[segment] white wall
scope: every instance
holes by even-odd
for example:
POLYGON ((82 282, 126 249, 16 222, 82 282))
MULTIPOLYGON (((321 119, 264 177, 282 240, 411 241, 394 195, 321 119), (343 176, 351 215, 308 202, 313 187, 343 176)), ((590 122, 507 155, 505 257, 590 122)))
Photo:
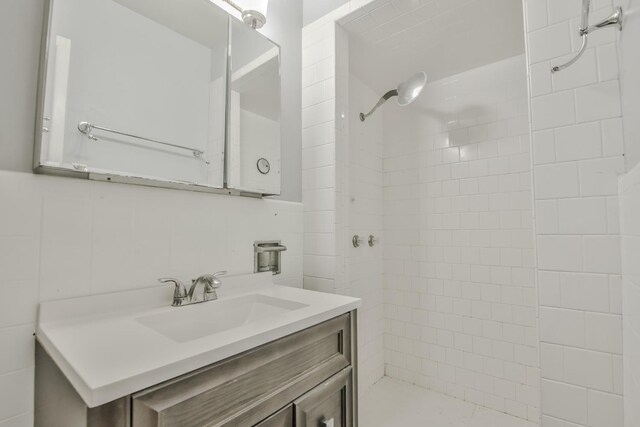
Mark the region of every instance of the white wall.
POLYGON ((404 109, 390 103, 376 114, 384 114, 384 158, 385 370, 386 374, 462 399, 525 419, 539 421, 539 373, 532 219, 531 173, 525 57, 521 55, 429 83, 415 103, 404 109))
MULTIPOLYGON (((0 170, 9 170, 25 172, 31 171, 35 123, 36 94, 43 13, 45 0, 7 0, 0 2, 0 55, 7 59, 0 70, 0 85, 3 102, 0 108, 0 170)), ((295 0, 270 0, 269 5, 269 20, 260 31, 282 47, 281 65, 282 87, 282 192, 279 200, 301 201, 301 134, 301 42, 302 2, 295 0)))
POLYGON ((206 272, 228 270, 230 274, 253 272, 253 241, 279 239, 288 247, 283 260, 283 274, 275 277, 278 284, 302 286, 302 206, 298 203, 231 197, 182 191, 92 182, 0 171, 0 335, 3 345, 0 351, 0 426, 32 426, 34 351, 34 337, 37 303, 41 301, 156 286, 158 277, 174 276, 186 281, 206 272))
POLYGON ((640 165, 636 167, 619 181, 620 198, 622 257, 623 285, 623 339, 624 403, 625 427, 634 427, 640 424, 640 408, 637 404, 640 400, 640 263, 640 220, 640 165))
MULTIPOLYGON (((534 184, 540 312, 542 424, 546 426, 567 425, 615 427, 623 425, 622 392, 622 357, 621 276, 617 175, 624 171, 622 126, 616 50, 616 32, 610 28, 590 35, 590 47, 574 66, 552 76, 550 66, 567 60, 578 47, 577 31, 580 14, 578 2, 548 0, 525 0, 533 140, 534 184)), ((593 22, 609 14, 613 8, 610 0, 594 1, 593 22)))

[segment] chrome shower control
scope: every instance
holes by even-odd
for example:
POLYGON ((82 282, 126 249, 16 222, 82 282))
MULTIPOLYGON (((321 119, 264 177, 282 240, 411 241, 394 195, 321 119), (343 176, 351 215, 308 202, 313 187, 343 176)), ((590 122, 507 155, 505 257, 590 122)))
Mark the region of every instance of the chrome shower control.
POLYGON ((379 238, 378 238, 373 235, 369 235, 368 242, 369 246, 372 247, 375 245, 377 245, 379 242, 379 238))
POLYGON ((365 240, 358 235, 354 235, 352 239, 352 243, 355 248, 357 248, 361 246, 364 242, 364 241, 365 240))

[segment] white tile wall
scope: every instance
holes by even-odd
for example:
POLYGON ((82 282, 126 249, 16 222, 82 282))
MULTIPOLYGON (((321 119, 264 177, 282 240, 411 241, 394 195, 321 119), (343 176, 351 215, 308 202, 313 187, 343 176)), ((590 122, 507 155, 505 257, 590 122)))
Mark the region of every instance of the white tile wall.
POLYGON ((360 122, 358 114, 377 102, 379 96, 365 85, 355 76, 349 74, 348 87, 349 98, 348 133, 347 143, 349 149, 346 196, 345 202, 348 221, 342 240, 346 245, 345 261, 347 266, 351 294, 363 298, 363 305, 359 315, 360 333, 359 364, 359 386, 365 391, 384 375, 384 352, 383 345, 384 323, 383 288, 383 255, 382 242, 371 248, 366 242, 369 234, 381 239, 383 224, 383 202, 382 115, 372 116, 364 123, 360 122), (366 241, 360 248, 353 248, 350 237, 356 234, 360 236, 366 241))
POLYGON ((303 217, 302 204, 296 203, 222 196, 209 194, 102 183, 0 171, 0 343, 0 426, 30 426, 33 422, 34 331, 38 301, 156 286, 156 277, 175 276, 186 280, 204 272, 226 269, 232 274, 253 272, 253 241, 279 238, 288 248, 283 260, 283 274, 275 278, 279 284, 302 287, 302 239, 303 217))
MULTIPOLYGON (((580 6, 579 1, 525 0, 533 137, 534 179, 540 319, 542 393, 542 425, 547 426, 622 426, 622 329, 620 281, 620 249, 617 177, 624 169, 620 99, 615 31, 604 30, 592 35, 589 47, 580 61, 570 68, 552 76, 550 67, 571 57, 580 45, 575 30, 579 24, 580 6)), ((593 1, 592 21, 612 11, 611 0, 593 1)))
POLYGON ((337 182, 336 175, 336 97, 335 68, 336 64, 335 45, 335 24, 331 19, 304 27, 302 34, 302 80, 303 84, 302 101, 303 108, 302 151, 302 179, 304 214, 304 288, 330 292, 335 292, 336 263, 337 248, 336 229, 337 218, 336 193, 337 182))
MULTIPOLYGON (((416 135, 431 137, 433 155, 409 155, 424 149, 402 134, 391 136, 384 152, 385 268, 386 275, 411 278, 393 281, 399 292, 387 304, 407 307, 403 311, 385 307, 385 318, 396 316, 401 319, 385 324, 390 336, 398 336, 384 356, 388 364, 427 373, 441 384, 464 378, 469 388, 453 390, 469 400, 505 406, 507 411, 536 419, 522 407, 535 408, 535 392, 524 392, 537 388, 535 357, 523 354, 522 347, 490 344, 499 331, 491 321, 509 317, 525 319, 519 310, 505 310, 501 292, 511 279, 531 288, 538 279, 541 317, 549 341, 542 340, 542 423, 546 426, 602 425, 605 419, 612 425, 621 425, 622 361, 620 346, 622 280, 620 275, 618 202, 616 180, 622 169, 623 141, 619 102, 618 67, 613 55, 616 39, 613 31, 594 33, 582 62, 561 75, 550 76, 550 64, 567 59, 578 46, 579 3, 574 1, 525 0, 531 116, 534 187, 527 187, 526 153, 513 152, 515 143, 481 144, 482 139, 497 140, 526 124, 526 118, 507 124, 496 122, 482 128, 467 120, 486 116, 484 111, 470 111, 453 118, 457 100, 442 100, 437 111, 422 111, 416 135), (503 225, 527 227, 527 216, 479 214, 484 211, 522 205, 489 195, 515 189, 534 193, 538 273, 533 275, 534 262, 519 267, 532 253, 533 242, 519 236, 520 255, 503 236, 491 238, 478 231, 496 230, 503 225), (447 361, 473 365, 480 372, 501 372, 497 367, 474 360, 460 360, 459 354, 470 348, 486 357, 518 355, 533 365, 524 369, 505 361, 502 372, 521 384, 516 390, 489 374, 467 375, 448 366, 447 361), (505 171, 501 155, 523 155, 514 161, 519 180, 488 176, 489 171, 505 171), (486 318, 487 322, 456 322, 454 317, 441 314, 447 310, 486 318), (568 333, 548 327, 553 319, 562 319, 575 325, 568 333), (452 124, 439 135, 431 135, 428 130, 439 118, 452 124), (601 368, 601 372, 587 383, 577 371, 601 368), (567 369, 563 360, 578 356, 589 363, 567 369), (461 326, 478 335, 470 340, 461 334, 447 333, 461 326), (479 288, 459 284, 469 276, 487 285, 479 288), (444 294, 444 283, 454 282, 453 295, 444 294), (424 338, 440 344, 432 346, 412 344, 424 338), (463 292, 472 303, 454 301, 463 292), (422 322, 436 327, 418 328, 409 325, 422 322), (430 218, 421 218, 421 211, 432 208, 430 218), (431 203, 422 202, 431 194, 438 194, 431 203), (483 245, 505 249, 480 251, 483 245), (411 277, 434 277, 432 283, 411 277), (465 237, 462 232, 484 226, 465 237), (434 242, 438 250, 431 250, 425 242, 434 242), (578 220, 571 220, 578 210, 582 214, 578 220), (465 215, 465 208, 478 215, 465 215), (431 298, 420 294, 435 292, 431 298), (444 148, 447 143, 458 151, 444 148), (387 220, 395 215, 402 220, 387 220)), ((305 145, 334 144, 337 165, 331 195, 310 189, 307 193, 310 209, 304 220, 322 232, 346 235, 344 219, 344 159, 335 147, 340 135, 336 120, 305 129, 305 145)), ((355 18, 374 17, 373 10, 389 2, 362 0, 348 3, 305 28, 303 34, 311 61, 303 80, 307 86, 336 76, 336 53, 322 58, 320 45, 323 38, 330 38, 325 48, 336 41, 334 22, 370 2, 370 14, 351 15, 355 18)), ((334 291, 334 278, 343 279, 344 261, 339 259, 342 249, 339 242, 330 260, 313 259, 316 275, 305 277, 305 284, 334 291)), ((505 301, 536 305, 535 296, 505 292, 505 301)), ((610 0, 595 1, 593 21, 610 12, 610 0)), ((374 23, 363 19, 358 32, 374 31, 374 23)), ((515 328, 503 328, 503 337, 523 337, 515 328)), ((529 343, 538 343, 536 333, 523 334, 529 343)), ((336 114, 346 107, 336 100, 336 114)))
MULTIPOLYGON (((614 4, 623 8, 624 16, 624 31, 619 33, 617 46, 620 65, 620 84, 622 88, 621 100, 624 116, 634 118, 640 114, 640 81, 637 77, 640 67, 640 58, 637 54, 637 42, 640 37, 640 4, 635 0, 614 0, 614 4)), ((632 119, 626 121, 624 127, 625 160, 629 170, 640 162, 640 121, 632 119)), ((611 57, 608 61, 615 63, 615 59, 611 57)), ((611 51, 607 51, 607 55, 612 55, 611 51)), ((604 54, 601 61, 605 62, 604 54)))
POLYGON ((625 427, 640 425, 640 408, 638 404, 640 400, 640 262, 640 207, 640 165, 636 167, 620 180, 620 202, 622 245, 623 297, 623 337, 624 347, 623 351, 624 381, 624 397, 625 427))
POLYGON ((305 213, 304 288, 356 296, 363 299, 363 305, 359 313, 359 390, 361 394, 383 375, 383 360, 382 251, 380 247, 370 248, 366 245, 357 251, 351 247, 351 236, 357 233, 367 238, 369 234, 380 235, 382 224, 382 166, 381 153, 370 147, 380 147, 382 142, 380 123, 373 121, 364 133, 359 130, 350 133, 351 123, 358 115, 349 109, 352 98, 358 105, 364 97, 373 97, 369 89, 356 80, 350 80, 348 38, 344 30, 336 26, 335 21, 363 2, 351 2, 303 29, 303 116, 308 118, 303 124, 303 201, 305 213))
POLYGON ((539 419, 539 373, 534 264, 526 68, 524 56, 519 56, 428 84, 416 106, 402 109, 392 105, 385 106, 384 186, 385 198, 385 348, 386 374, 519 417, 535 421, 539 419))

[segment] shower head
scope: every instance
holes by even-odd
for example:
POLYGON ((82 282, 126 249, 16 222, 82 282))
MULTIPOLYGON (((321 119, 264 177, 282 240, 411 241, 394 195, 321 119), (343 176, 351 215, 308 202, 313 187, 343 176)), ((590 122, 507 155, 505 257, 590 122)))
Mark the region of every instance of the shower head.
POLYGON ((425 72, 421 71, 413 75, 408 79, 398 85, 397 89, 391 90, 384 94, 370 112, 366 113, 360 113, 359 117, 361 121, 365 121, 366 118, 373 114, 373 112, 385 102, 392 97, 397 96, 397 102, 399 106, 405 106, 410 104, 419 96, 427 81, 427 76, 425 72))

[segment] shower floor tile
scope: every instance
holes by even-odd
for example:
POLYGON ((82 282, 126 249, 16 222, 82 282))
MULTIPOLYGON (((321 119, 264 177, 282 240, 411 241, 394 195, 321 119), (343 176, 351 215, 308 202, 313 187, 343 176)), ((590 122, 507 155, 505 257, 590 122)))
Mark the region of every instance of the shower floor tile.
POLYGON ((361 400, 359 411, 360 418, 359 423, 361 427, 533 427, 538 427, 538 424, 526 421, 497 411, 485 408, 390 378, 384 377, 367 391, 361 400))

